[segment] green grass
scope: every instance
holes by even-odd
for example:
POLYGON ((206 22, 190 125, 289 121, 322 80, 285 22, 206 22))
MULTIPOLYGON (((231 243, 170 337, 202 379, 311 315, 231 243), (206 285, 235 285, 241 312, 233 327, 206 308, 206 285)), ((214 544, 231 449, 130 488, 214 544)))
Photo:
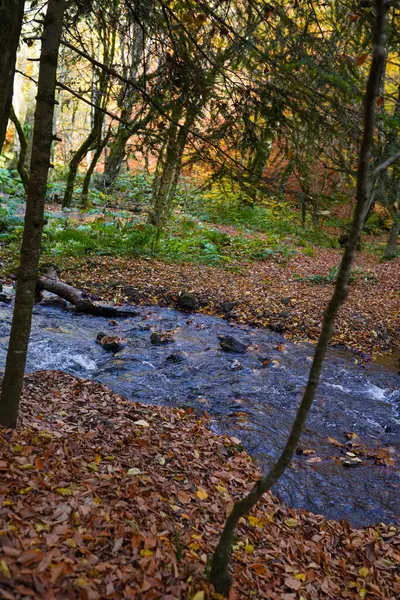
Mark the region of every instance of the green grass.
MULTIPOLYGON (((50 212, 45 214, 48 221, 43 234, 43 257, 75 257, 92 255, 139 256, 151 256, 174 262, 190 262, 234 268, 241 261, 260 261, 275 256, 284 260, 292 253, 299 249, 308 256, 315 256, 319 247, 338 247, 337 240, 328 235, 325 230, 316 229, 308 224, 305 228, 300 225, 298 212, 289 204, 274 198, 269 198, 261 205, 245 205, 241 191, 223 182, 207 191, 200 191, 192 182, 179 186, 174 203, 174 212, 167 226, 161 235, 155 252, 155 228, 146 222, 151 195, 151 177, 143 174, 127 174, 120 177, 112 193, 101 191, 101 176, 94 177, 95 184, 90 191, 90 208, 87 213, 97 216, 95 220, 79 223, 73 222, 68 212, 59 217, 50 212), (230 235, 218 229, 217 225, 234 226, 237 235, 230 235)), ((7 195, 0 208, 0 241, 11 256, 18 256, 22 230, 20 183, 15 173, 0 168, 0 189, 7 195)), ((60 177, 50 182, 48 186, 48 201, 62 198, 64 188, 64 173, 59 173, 60 177)), ((318 284, 333 283, 335 273, 324 276, 311 276, 308 280, 318 284)), ((74 199, 77 206, 83 177, 79 174, 74 199)), ((380 224, 371 217, 373 230, 380 224)))

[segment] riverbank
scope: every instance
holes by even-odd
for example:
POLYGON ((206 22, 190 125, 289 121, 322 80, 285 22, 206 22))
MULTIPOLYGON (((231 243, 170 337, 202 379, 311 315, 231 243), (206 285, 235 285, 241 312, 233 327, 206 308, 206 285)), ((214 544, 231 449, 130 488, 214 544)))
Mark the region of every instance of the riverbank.
MULTIPOLYGON (((257 468, 235 439, 210 433, 205 419, 198 419, 191 411, 167 409, 128 402, 99 384, 56 372, 41 372, 26 377, 19 428, 14 432, 2 430, 0 453, 2 476, 0 487, 2 550, 0 561, 0 589, 3 598, 13 600, 25 598, 65 598, 192 599, 215 598, 204 575, 211 554, 233 501, 252 485, 259 475, 257 468)), ((319 516, 285 507, 273 495, 267 495, 259 507, 241 523, 231 565, 236 584, 230 599, 262 598, 290 600, 320 598, 395 598, 400 592, 396 568, 400 555, 400 533, 397 527, 381 525, 364 529, 353 529, 345 522, 328 521, 319 516)))
MULTIPOLYGON (((311 257, 299 252, 285 260, 274 257, 264 261, 238 264, 228 269, 192 264, 173 264, 156 260, 109 256, 59 259, 59 265, 64 279, 98 297, 118 304, 131 303, 168 306, 179 306, 181 292, 189 292, 195 300, 197 310, 209 314, 224 316, 233 321, 272 329, 295 341, 316 341, 319 335, 323 313, 332 293, 335 271, 341 256, 340 250, 320 248, 316 256, 311 257)), ((400 351, 400 259, 382 263, 371 254, 358 253, 353 271, 348 298, 340 313, 331 345, 346 347, 362 355, 383 354, 400 351)))

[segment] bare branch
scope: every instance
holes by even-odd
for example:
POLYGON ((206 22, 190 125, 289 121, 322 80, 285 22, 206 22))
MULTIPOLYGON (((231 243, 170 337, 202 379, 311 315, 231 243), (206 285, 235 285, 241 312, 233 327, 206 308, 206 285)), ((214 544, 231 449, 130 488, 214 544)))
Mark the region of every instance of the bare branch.
POLYGON ((372 174, 373 179, 375 179, 381 172, 385 171, 393 164, 398 160, 400 159, 400 151, 382 163, 376 168, 375 169, 372 174))

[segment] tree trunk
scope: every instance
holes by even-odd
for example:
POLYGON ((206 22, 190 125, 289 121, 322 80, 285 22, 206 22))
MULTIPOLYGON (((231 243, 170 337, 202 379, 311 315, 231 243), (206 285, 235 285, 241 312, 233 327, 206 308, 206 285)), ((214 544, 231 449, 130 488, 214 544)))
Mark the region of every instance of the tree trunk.
POLYGON ((106 161, 103 177, 104 184, 107 188, 111 188, 115 183, 121 169, 126 153, 126 145, 132 134, 131 130, 126 128, 124 124, 120 122, 116 135, 109 148, 109 154, 106 161))
POLYGON ((106 135, 98 144, 84 179, 82 187, 81 202, 81 207, 86 210, 88 207, 88 197, 89 189, 91 178, 95 169, 102 152, 105 147, 106 146, 110 136, 110 130, 106 135))
POLYGON ((17 169, 24 187, 26 193, 28 192, 29 174, 26 168, 25 164, 28 148, 28 144, 21 124, 14 110, 13 106, 11 106, 10 119, 14 125, 17 132, 18 137, 20 145, 20 149, 17 166, 17 169))
POLYGON ((371 195, 371 182, 369 174, 370 157, 373 139, 376 110, 376 102, 385 62, 387 12, 390 5, 384 0, 378 0, 375 29, 373 58, 364 102, 364 129, 359 161, 357 180, 357 197, 352 226, 348 241, 339 268, 334 292, 325 312, 322 328, 317 345, 306 388, 287 442, 282 454, 266 475, 259 479, 249 494, 235 504, 228 518, 214 554, 210 577, 217 593, 226 594, 231 587, 232 579, 228 571, 229 558, 236 529, 240 519, 251 511, 261 498, 278 480, 289 465, 297 446, 316 393, 326 352, 330 341, 336 316, 347 295, 351 267, 360 236, 371 195))
POLYGON ((4 142, 12 104, 13 88, 15 69, 16 57, 22 25, 23 19, 25 0, 9 0, 0 3, 0 38, 1 42, 0 63, 0 152, 1 152, 4 142))
POLYGON ((0 401, 0 424, 10 428, 16 426, 30 331, 34 298, 44 221, 43 216, 53 134, 52 130, 56 82, 57 62, 65 8, 66 4, 65 0, 49 0, 43 30, 33 141, 33 147, 22 244, 13 317, 8 351, 0 401))
POLYGON ((36 297, 40 296, 40 291, 45 290, 57 295, 75 306, 78 312, 100 316, 108 318, 118 316, 132 316, 133 311, 124 311, 111 306, 96 304, 81 291, 68 284, 64 283, 59 279, 55 270, 52 266, 45 275, 37 279, 35 293, 36 297))
MULTIPOLYGON (((116 135, 109 147, 109 154, 106 160, 103 177, 104 184, 108 189, 114 185, 119 174, 126 155, 126 146, 133 133, 134 123, 132 123, 132 128, 127 126, 120 121, 116 135)), ((130 48, 128 48, 128 56, 130 64, 125 64, 123 69, 124 75, 134 82, 137 79, 139 66, 141 65, 144 56, 145 36, 143 26, 139 23, 134 23, 132 29, 131 35, 133 40, 130 48)), ((121 109, 121 119, 126 122, 130 122, 132 117, 132 111, 138 96, 128 86, 124 86, 119 99, 118 104, 121 109)))
POLYGON ((68 208, 71 206, 75 182, 79 165, 88 152, 93 149, 94 146, 99 135, 99 125, 101 133, 101 121, 99 117, 88 136, 74 154, 70 162, 65 192, 62 204, 62 208, 68 208))
POLYGON ((386 247, 384 253, 384 259, 389 260, 396 258, 397 252, 397 242, 400 232, 400 211, 396 206, 392 206, 392 223, 390 231, 388 237, 386 247))

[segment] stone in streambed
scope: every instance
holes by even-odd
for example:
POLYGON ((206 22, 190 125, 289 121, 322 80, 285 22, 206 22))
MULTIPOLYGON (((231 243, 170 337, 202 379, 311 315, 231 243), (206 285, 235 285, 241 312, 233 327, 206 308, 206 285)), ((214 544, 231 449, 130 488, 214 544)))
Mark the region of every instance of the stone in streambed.
POLYGON ((222 336, 218 336, 220 341, 220 345, 221 349, 227 352, 242 353, 246 352, 247 346, 232 335, 226 335, 222 336))
POLYGON ((153 345, 158 345, 156 346, 164 345, 166 344, 175 342, 175 338, 174 340, 172 333, 167 331, 163 331, 159 332, 153 331, 150 337, 150 340, 153 345))
POLYGON ((198 308, 199 303, 198 301, 194 295, 187 292, 182 292, 179 294, 178 301, 178 305, 182 308, 188 310, 196 310, 196 308, 198 308))
POLYGON ((167 362, 172 363, 180 363, 184 361, 185 357, 183 352, 179 351, 172 353, 166 358, 166 360, 167 362))
POLYGON ((98 332, 96 339, 96 343, 102 346, 102 348, 108 351, 115 353, 119 351, 123 348, 124 344, 123 344, 121 339, 115 336, 106 335, 104 332, 98 332))

